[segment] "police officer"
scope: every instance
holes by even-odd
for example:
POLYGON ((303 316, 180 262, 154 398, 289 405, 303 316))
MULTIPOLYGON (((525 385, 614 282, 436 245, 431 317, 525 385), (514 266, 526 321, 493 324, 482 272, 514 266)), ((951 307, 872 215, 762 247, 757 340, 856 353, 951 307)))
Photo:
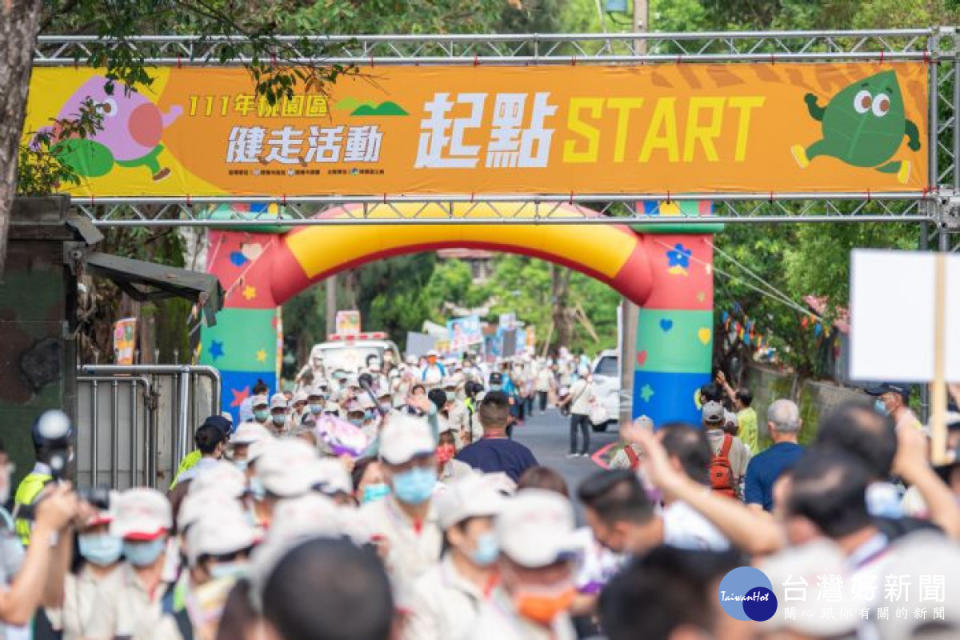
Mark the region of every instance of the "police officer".
MULTIPOLYGON (((35 420, 31 427, 31 436, 33 442, 36 462, 31 472, 24 477, 17 489, 15 496, 15 512, 25 506, 32 505, 48 483, 54 479, 54 474, 61 474, 72 455, 70 440, 72 435, 72 426, 67 415, 57 409, 44 412, 35 420)), ((18 517, 15 522, 16 531, 25 548, 30 542, 30 520, 18 517)))

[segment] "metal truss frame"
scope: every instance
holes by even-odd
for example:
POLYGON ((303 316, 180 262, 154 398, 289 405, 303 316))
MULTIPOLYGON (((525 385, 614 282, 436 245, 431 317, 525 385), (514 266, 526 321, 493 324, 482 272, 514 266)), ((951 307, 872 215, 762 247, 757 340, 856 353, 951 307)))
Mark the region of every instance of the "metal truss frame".
MULTIPOLYGON (((273 224, 284 226, 390 224, 695 224, 707 221, 727 223, 906 222, 921 225, 921 246, 934 246, 943 250, 960 250, 960 46, 955 26, 896 30, 691 32, 682 33, 421 35, 279 36, 273 39, 279 64, 345 64, 363 67, 385 65, 533 65, 807 61, 816 62, 920 60, 930 64, 929 164, 936 183, 927 193, 856 193, 622 194, 575 196, 564 194, 402 196, 361 194, 292 198, 272 196, 237 198, 106 198, 73 200, 73 206, 101 227, 134 226, 245 227, 251 220, 213 221, 204 219, 203 212, 210 204, 235 202, 282 203, 289 219, 263 218, 273 224), (651 200, 714 200, 715 216, 662 218, 631 213, 633 202, 651 200), (347 217, 313 218, 318 212, 346 204, 358 204, 347 217), (502 202, 524 202, 534 213, 505 212, 502 202), (571 215, 564 203, 582 205, 600 214, 571 215), (453 205, 468 202, 470 217, 453 216, 453 205), (397 203, 420 203, 415 215, 401 213, 397 203), (437 206, 450 211, 450 216, 437 215, 437 206)), ((43 36, 39 38, 33 58, 36 66, 74 66, 104 47, 126 47, 147 65, 164 66, 244 65, 253 61, 254 47, 242 37, 149 35, 106 41, 93 36, 43 36)))

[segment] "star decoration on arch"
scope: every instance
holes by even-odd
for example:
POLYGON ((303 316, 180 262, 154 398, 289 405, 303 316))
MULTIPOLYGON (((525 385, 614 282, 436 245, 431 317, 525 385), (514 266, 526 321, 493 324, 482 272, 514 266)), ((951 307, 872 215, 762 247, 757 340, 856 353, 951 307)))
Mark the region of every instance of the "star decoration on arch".
POLYGON ((209 350, 211 357, 214 361, 221 357, 225 355, 223 348, 223 342, 216 340, 211 340, 211 345, 209 350))

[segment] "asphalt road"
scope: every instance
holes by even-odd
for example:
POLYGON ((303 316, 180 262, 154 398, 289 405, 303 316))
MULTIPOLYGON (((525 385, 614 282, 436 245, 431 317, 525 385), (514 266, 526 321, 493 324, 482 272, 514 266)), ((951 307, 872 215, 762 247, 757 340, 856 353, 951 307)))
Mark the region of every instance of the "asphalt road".
MULTIPOLYGON (((588 457, 566 458, 569 448, 569 418, 562 416, 555 408, 548 408, 545 414, 536 413, 532 419, 528 416, 523 425, 515 428, 513 434, 514 439, 530 448, 541 465, 553 468, 562 474, 566 479, 572 495, 581 481, 600 468, 588 457)), ((590 432, 590 453, 592 454, 602 447, 617 440, 616 426, 612 426, 604 433, 590 432)))

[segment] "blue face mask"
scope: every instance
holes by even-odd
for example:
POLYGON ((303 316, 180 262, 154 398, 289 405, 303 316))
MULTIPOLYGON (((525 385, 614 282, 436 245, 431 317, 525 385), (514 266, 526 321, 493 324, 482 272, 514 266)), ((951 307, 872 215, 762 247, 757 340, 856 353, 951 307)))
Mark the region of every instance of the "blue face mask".
POLYGON ((355 426, 359 427, 363 425, 364 421, 364 418, 348 418, 348 421, 355 426))
POLYGON ((215 580, 230 578, 240 579, 246 577, 248 570, 248 562, 244 561, 229 562, 217 563, 210 566, 209 571, 211 578, 215 580))
POLYGON ((275 425, 280 426, 285 424, 287 419, 286 414, 272 414, 272 420, 275 425))
POLYGON ((310 404, 309 407, 310 412, 315 415, 320 414, 323 410, 323 405, 321 404, 310 404))
POLYGON ((492 384, 488 386, 491 391, 499 391, 502 389, 502 385, 496 384, 492 384))
POLYGON ((235 467, 241 471, 246 471, 248 467, 249 461, 245 459, 243 460, 234 460, 233 463, 235 467))
POLYGON ((254 410, 254 416, 257 421, 262 423, 269 419, 270 415, 269 410, 254 410))
POLYGON ((123 550, 123 539, 104 533, 98 534, 86 534, 78 536, 79 552, 82 557, 89 562, 98 566, 108 566, 118 561, 123 550))
POLYGON ((264 499, 266 495, 266 490, 260 478, 256 476, 252 476, 249 481, 249 489, 254 498, 259 501, 264 499))
POLYGON ((417 467, 393 476, 393 490, 398 500, 408 504, 420 504, 431 498, 437 479, 436 471, 433 467, 427 468, 421 468, 417 467))
POLYGON ((376 484, 371 484, 365 487, 362 497, 362 503, 372 502, 386 497, 390 492, 390 488, 387 484, 381 483, 376 484))
POLYGON ((884 416, 889 415, 889 412, 885 404, 881 398, 877 398, 874 405, 875 411, 884 416))
POLYGON ((122 542, 123 555, 130 564, 136 567, 145 567, 153 564, 165 549, 166 545, 166 539, 162 536, 150 541, 142 542, 124 541, 122 542))
POLYGON ((486 567, 492 565, 497 559, 499 555, 499 547, 495 536, 493 532, 488 532, 480 535, 477 539, 475 549, 471 555, 471 559, 477 566, 486 567))

